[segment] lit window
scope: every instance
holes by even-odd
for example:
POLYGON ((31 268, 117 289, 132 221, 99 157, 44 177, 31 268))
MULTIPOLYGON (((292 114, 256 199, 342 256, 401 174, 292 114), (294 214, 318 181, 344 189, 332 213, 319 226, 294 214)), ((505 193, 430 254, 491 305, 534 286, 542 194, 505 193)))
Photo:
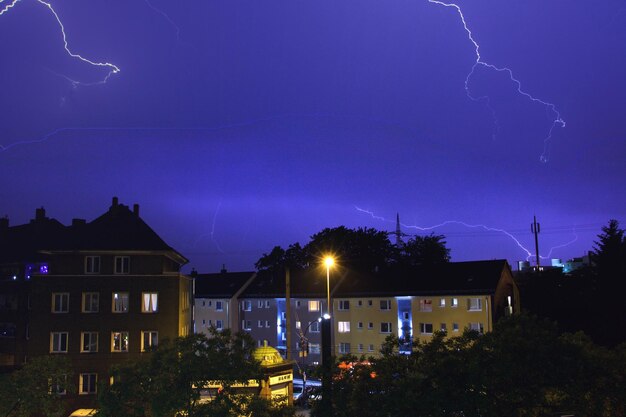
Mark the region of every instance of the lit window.
POLYGON ((451 307, 455 308, 458 307, 458 298, 452 298, 451 301, 451 307))
POLYGON ((86 256, 85 259, 85 273, 88 274, 95 274, 100 273, 100 256, 86 256))
POLYGON ((380 300, 380 310, 390 310, 391 308, 391 301, 389 300, 380 300))
POLYGON ((345 333, 350 332, 350 322, 348 321, 339 321, 338 324, 338 332, 341 333, 345 333))
POLYGON ((144 351, 148 351, 154 348, 158 345, 158 332, 156 331, 142 331, 142 341, 141 350, 144 351))
POLYGON ((97 374, 93 373, 81 373, 79 380, 79 394, 83 395, 90 394, 96 394, 97 378, 97 374))
POLYGON ((339 300, 339 310, 341 311, 345 311, 350 309, 350 304, 349 300, 339 300))
POLYGON ((446 300, 445 298, 441 298, 439 301, 439 307, 443 308, 444 307, 446 306, 446 300))
POLYGON ((295 324, 295 328, 297 329, 301 329, 301 323, 300 321, 296 321, 295 324))
POLYGON ((308 310, 311 312, 315 312, 320 311, 320 301, 316 300, 310 300, 308 303, 308 310))
POLYGON ((50 337, 50 353, 67 353, 68 349, 68 332, 51 332, 50 337))
POLYGON ((152 313, 157 312, 158 304, 158 293, 142 293, 142 313, 152 313))
POLYGON ((432 334, 433 332, 433 324, 431 323, 420 323, 420 333, 423 334, 432 334))
POLYGON ((112 332, 112 345, 111 352, 128 352, 129 336, 128 332, 112 332))
POLYGON ((216 301, 215 303, 215 307, 216 311, 223 311, 223 302, 221 301, 216 301))
POLYGON ((241 307, 243 311, 251 311, 252 307, 252 305, 251 301, 247 300, 243 300, 241 304, 242 307, 241 307))
POLYGON ((479 298, 469 298, 468 301, 468 310, 471 311, 481 311, 482 309, 482 300, 479 298))
POLYGON ((382 333, 391 333, 392 331, 392 324, 388 322, 381 322, 380 331, 382 333))
POLYGON ((125 292, 121 292, 117 293, 113 293, 112 297, 113 313, 124 313, 128 312, 129 308, 129 294, 125 292))
POLYGON ((67 313, 69 310, 69 293, 52 293, 52 313, 67 313))
POLYGON ((308 346, 308 353, 311 354, 320 354, 320 344, 313 343, 309 343, 308 346))
POLYGON ((130 257, 126 256, 117 256, 115 257, 114 266, 114 273, 117 274, 128 274, 130 271, 130 257))
POLYGON ((99 310, 99 293, 95 292, 84 292, 82 295, 82 313, 97 313, 99 310))
POLYGON ((431 312, 432 310, 432 300, 430 299, 421 299, 420 302, 420 311, 425 312, 431 312))
POLYGON ((469 329, 475 331, 476 331, 482 334, 484 329, 483 328, 483 324, 481 323, 469 323, 469 329))
POLYGON ((339 344, 339 353, 344 354, 346 354, 350 353, 350 343, 347 343, 343 342, 339 344))
POLYGON ((92 353, 98 351, 98 332, 81 332, 81 352, 86 353, 92 353))

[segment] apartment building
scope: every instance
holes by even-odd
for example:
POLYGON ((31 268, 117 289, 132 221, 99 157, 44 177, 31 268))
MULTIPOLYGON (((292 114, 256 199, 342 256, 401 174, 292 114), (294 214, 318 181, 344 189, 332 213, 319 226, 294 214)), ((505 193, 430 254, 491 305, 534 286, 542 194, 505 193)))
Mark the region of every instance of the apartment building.
POLYGON ((18 296, 16 309, 24 316, 13 322, 13 332, 2 337, 2 354, 4 365, 19 366, 32 357, 44 355, 64 355, 70 359, 75 373, 67 378, 78 386, 76 396, 67 395, 68 404, 74 409, 89 409, 95 406, 98 382, 110 380, 109 370, 112 365, 140 357, 164 339, 183 336, 193 331, 192 311, 193 305, 193 279, 180 273, 181 266, 187 262, 186 258, 166 244, 139 216, 139 206, 135 205, 132 210, 114 198, 108 211, 91 222, 77 219, 67 226, 46 217, 44 209, 38 209, 35 218, 29 224, 3 228, 0 235, 3 246, 16 245, 10 253, 3 254, 0 293, 9 298, 18 296))

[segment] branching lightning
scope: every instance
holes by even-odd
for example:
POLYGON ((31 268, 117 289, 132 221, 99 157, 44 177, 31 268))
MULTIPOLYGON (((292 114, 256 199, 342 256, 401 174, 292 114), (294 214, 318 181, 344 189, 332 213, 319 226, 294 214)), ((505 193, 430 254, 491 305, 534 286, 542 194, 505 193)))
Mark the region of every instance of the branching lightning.
MULTIPOLYGON (((72 52, 69 46, 64 26, 59 16, 51 4, 52 3, 42 0, 34 0, 38 3, 46 7, 52 13, 58 24, 61 31, 65 52, 70 56, 92 66, 99 67, 104 67, 109 69, 107 75, 101 80, 97 82, 87 83, 71 79, 67 76, 63 76, 75 86, 82 85, 94 85, 106 83, 111 76, 120 72, 120 68, 113 64, 108 62, 99 62, 88 59, 79 54, 72 52)), ((23 0, 13 0, 4 7, 0 9, 0 17, 12 8, 19 2, 23 0)), ((5 0, 1 0, 0 4, 4 1, 5 0)))
POLYGON ((147 6, 155 12, 163 16, 166 21, 174 28, 176 32, 176 36, 177 40, 180 40, 180 29, 176 23, 169 17, 170 16, 160 9, 156 7, 148 0, 144 0, 147 6))
MULTIPOLYGON (((476 228, 491 232, 496 232, 505 235, 515 243, 526 255, 526 259, 527 261, 536 256, 527 248, 511 233, 503 229, 480 224, 469 224, 465 222, 456 220, 448 220, 438 224, 430 226, 426 226, 408 225, 401 222, 401 226, 408 229, 412 229, 424 232, 430 231, 451 224, 461 225, 468 228, 476 228)), ((361 208, 357 206, 354 206, 357 211, 367 214, 374 219, 390 223, 396 223, 393 221, 377 215, 373 212, 361 208)), ((541 259, 549 259, 555 249, 563 248, 572 244, 578 240, 578 236, 574 233, 575 237, 574 239, 566 243, 550 248, 548 255, 544 256, 539 255, 541 259)))
POLYGON ((498 72, 502 72, 507 73, 511 81, 516 87, 518 93, 534 103, 538 103, 546 107, 554 116, 549 130, 544 140, 544 148, 539 161, 546 163, 549 159, 550 145, 554 129, 558 126, 563 128, 566 124, 556 106, 552 103, 537 98, 523 90, 521 82, 515 77, 512 70, 507 67, 500 67, 482 60, 479 43, 475 40, 472 32, 469 28, 464 15, 460 7, 454 3, 448 3, 438 0, 428 0, 429 3, 435 4, 446 7, 454 8, 457 12, 470 41, 474 46, 476 59, 470 71, 466 76, 464 85, 467 96, 474 101, 485 102, 494 117, 494 133, 497 132, 497 121, 494 110, 490 105, 488 96, 483 96, 477 97, 472 94, 469 87, 470 81, 476 70, 479 66, 498 72))

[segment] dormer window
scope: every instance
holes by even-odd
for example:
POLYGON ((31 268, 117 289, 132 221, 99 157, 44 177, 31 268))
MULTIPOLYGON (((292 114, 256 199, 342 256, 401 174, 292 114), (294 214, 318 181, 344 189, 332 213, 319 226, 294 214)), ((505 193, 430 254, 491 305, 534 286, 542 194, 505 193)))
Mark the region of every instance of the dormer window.
POLYGON ((115 274, 128 274, 130 270, 130 257, 128 256, 116 256, 115 258, 114 271, 115 274))

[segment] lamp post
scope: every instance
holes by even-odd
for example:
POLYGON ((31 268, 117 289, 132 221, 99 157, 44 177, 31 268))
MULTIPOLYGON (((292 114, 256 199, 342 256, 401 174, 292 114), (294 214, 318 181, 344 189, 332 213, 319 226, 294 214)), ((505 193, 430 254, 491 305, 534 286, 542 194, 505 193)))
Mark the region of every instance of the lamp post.
POLYGON ((327 289, 327 313, 323 315, 322 322, 321 336, 322 346, 322 396, 321 400, 322 416, 327 417, 332 416, 332 390, 331 386, 332 382, 331 357, 331 315, 330 292, 330 269, 334 264, 334 260, 330 255, 324 258, 324 264, 326 267, 327 289))

